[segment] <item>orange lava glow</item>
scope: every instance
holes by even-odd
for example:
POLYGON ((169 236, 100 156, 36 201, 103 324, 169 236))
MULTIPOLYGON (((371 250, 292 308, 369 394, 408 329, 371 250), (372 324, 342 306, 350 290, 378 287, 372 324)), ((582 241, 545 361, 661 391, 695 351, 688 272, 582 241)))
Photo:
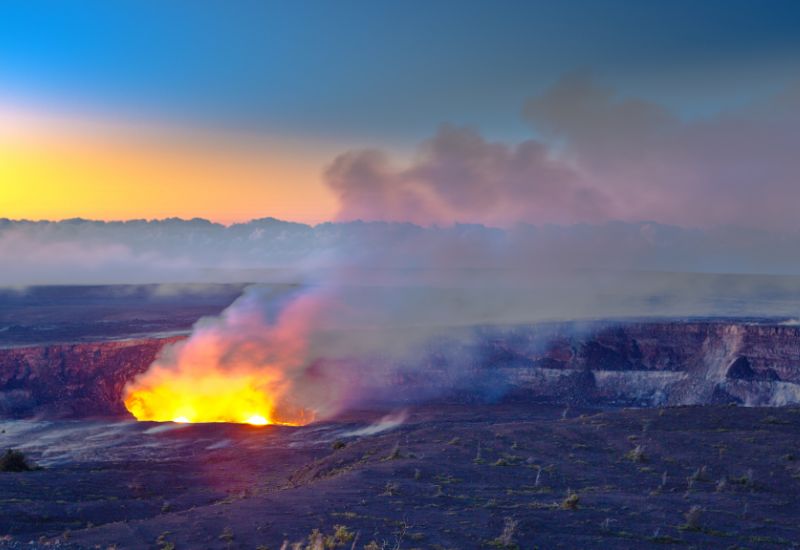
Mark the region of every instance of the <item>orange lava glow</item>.
MULTIPOLYGON (((127 385, 123 397, 126 408, 137 420, 184 423, 201 423, 220 422, 248 424, 253 426, 278 425, 303 425, 314 421, 320 410, 318 395, 302 382, 308 345, 306 330, 317 306, 314 301, 298 300, 283 312, 278 320, 272 323, 264 317, 260 302, 247 294, 218 318, 206 320, 198 325, 190 337, 166 347, 150 368, 127 385)), ((321 384, 320 393, 328 394, 329 384, 321 384)))
POLYGON ((184 423, 226 422, 233 423, 244 423, 257 426, 274 424, 287 425, 302 425, 309 421, 307 415, 300 414, 292 418, 279 414, 267 388, 256 377, 245 374, 234 374, 222 375, 212 372, 205 372, 198 375, 184 376, 180 373, 170 373, 155 384, 143 384, 130 391, 124 401, 126 407, 137 420, 184 423))

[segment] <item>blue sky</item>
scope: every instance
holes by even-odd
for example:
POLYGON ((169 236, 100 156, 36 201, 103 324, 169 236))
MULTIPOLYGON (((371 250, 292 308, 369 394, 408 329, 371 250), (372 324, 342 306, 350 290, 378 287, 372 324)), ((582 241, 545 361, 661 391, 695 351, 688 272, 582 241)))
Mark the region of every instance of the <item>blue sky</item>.
POLYGON ((0 4, 0 94, 13 99, 219 126, 242 128, 273 134, 332 137, 387 143, 415 142, 444 121, 477 126, 490 136, 512 139, 529 132, 519 114, 526 97, 540 93, 566 72, 587 69, 625 94, 652 98, 688 116, 710 113, 777 89, 800 70, 800 3, 791 1, 562 1, 332 1, 21 1, 9 0, 0 4))

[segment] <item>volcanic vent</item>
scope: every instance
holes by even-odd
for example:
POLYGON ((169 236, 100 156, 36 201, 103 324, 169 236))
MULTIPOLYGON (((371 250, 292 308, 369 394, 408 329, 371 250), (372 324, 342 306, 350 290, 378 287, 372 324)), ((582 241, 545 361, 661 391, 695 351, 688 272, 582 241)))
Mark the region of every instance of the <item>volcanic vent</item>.
POLYGON ((308 315, 312 313, 302 299, 283 310, 277 318, 270 319, 252 293, 247 293, 218 318, 207 318, 198 323, 189 338, 166 347, 147 371, 139 375, 126 386, 124 396, 125 407, 138 420, 191 423, 204 422, 226 422, 230 423, 304 425, 314 420, 319 412, 301 400, 304 395, 300 390, 308 346, 306 331, 308 315))

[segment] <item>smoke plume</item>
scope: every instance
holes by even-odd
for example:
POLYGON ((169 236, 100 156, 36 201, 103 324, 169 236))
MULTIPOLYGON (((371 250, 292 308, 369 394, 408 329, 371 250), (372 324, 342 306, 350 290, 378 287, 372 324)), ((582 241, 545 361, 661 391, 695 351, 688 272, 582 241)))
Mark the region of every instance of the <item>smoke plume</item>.
POLYGON ((652 102, 620 96, 584 75, 570 75, 525 105, 524 114, 536 134, 519 144, 490 141, 475 130, 446 125, 421 145, 414 160, 400 164, 380 150, 349 151, 336 158, 323 174, 340 201, 339 222, 310 226, 265 220, 225 227, 198 220, 96 225, 82 220, 49 225, 7 223, 0 236, 0 250, 21 250, 32 239, 43 253, 26 258, 35 272, 36 262, 76 255, 84 263, 112 273, 138 263, 158 265, 176 279, 231 276, 251 282, 291 282, 294 291, 277 294, 270 285, 254 285, 219 318, 201 320, 189 339, 167 350, 148 371, 128 387, 126 404, 139 419, 166 420, 304 423, 374 399, 419 399, 446 388, 478 388, 481 362, 476 327, 498 327, 554 320, 656 316, 767 315, 796 317, 800 284, 800 238, 795 210, 800 198, 800 162, 794 148, 800 139, 797 89, 726 112, 689 121, 652 102))
POLYGON ((422 229, 389 242, 368 231, 349 252, 308 264, 326 268, 297 272, 304 280, 293 291, 277 293, 271 285, 253 285, 220 317, 199 322, 189 339, 174 346, 128 388, 127 406, 139 419, 244 422, 256 415, 272 422, 301 423, 329 417, 346 408, 378 402, 403 404, 455 391, 469 391, 489 399, 503 392, 505 382, 486 368, 491 357, 482 352, 486 327, 501 331, 506 327, 575 319, 731 315, 794 315, 800 305, 800 279, 793 277, 674 273, 613 268, 607 258, 594 256, 589 246, 583 256, 559 258, 558 250, 530 249, 531 237, 513 231, 494 233, 462 227, 437 233, 422 229))

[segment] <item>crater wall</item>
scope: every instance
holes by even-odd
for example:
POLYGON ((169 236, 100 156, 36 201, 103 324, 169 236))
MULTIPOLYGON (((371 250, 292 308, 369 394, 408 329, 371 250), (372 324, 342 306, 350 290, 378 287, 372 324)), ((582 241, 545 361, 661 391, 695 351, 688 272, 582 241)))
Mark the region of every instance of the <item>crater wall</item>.
POLYGON ((0 349, 0 417, 39 416, 49 418, 108 416, 128 416, 121 399, 125 383, 147 369, 163 346, 183 338, 183 335, 164 338, 147 338, 91 343, 58 344, 0 349))
MULTIPOLYGON (((660 321, 656 322, 576 323, 481 329, 469 364, 456 366, 471 373, 465 386, 463 379, 453 378, 453 392, 462 395, 480 389, 486 380, 502 387, 499 394, 515 399, 607 406, 631 405, 646 406, 721 403, 778 406, 800 403, 800 327, 792 325, 726 321, 660 321)), ((0 417, 40 416, 50 418, 70 418, 100 416, 128 416, 121 401, 125 383, 148 368, 164 346, 185 337, 179 336, 82 343, 65 343, 0 349, 0 417)), ((448 376, 427 376, 425 371, 409 384, 447 385, 448 376)), ((436 387, 424 395, 440 395, 449 388, 436 387)), ((439 368, 432 361, 430 370, 439 368)))

